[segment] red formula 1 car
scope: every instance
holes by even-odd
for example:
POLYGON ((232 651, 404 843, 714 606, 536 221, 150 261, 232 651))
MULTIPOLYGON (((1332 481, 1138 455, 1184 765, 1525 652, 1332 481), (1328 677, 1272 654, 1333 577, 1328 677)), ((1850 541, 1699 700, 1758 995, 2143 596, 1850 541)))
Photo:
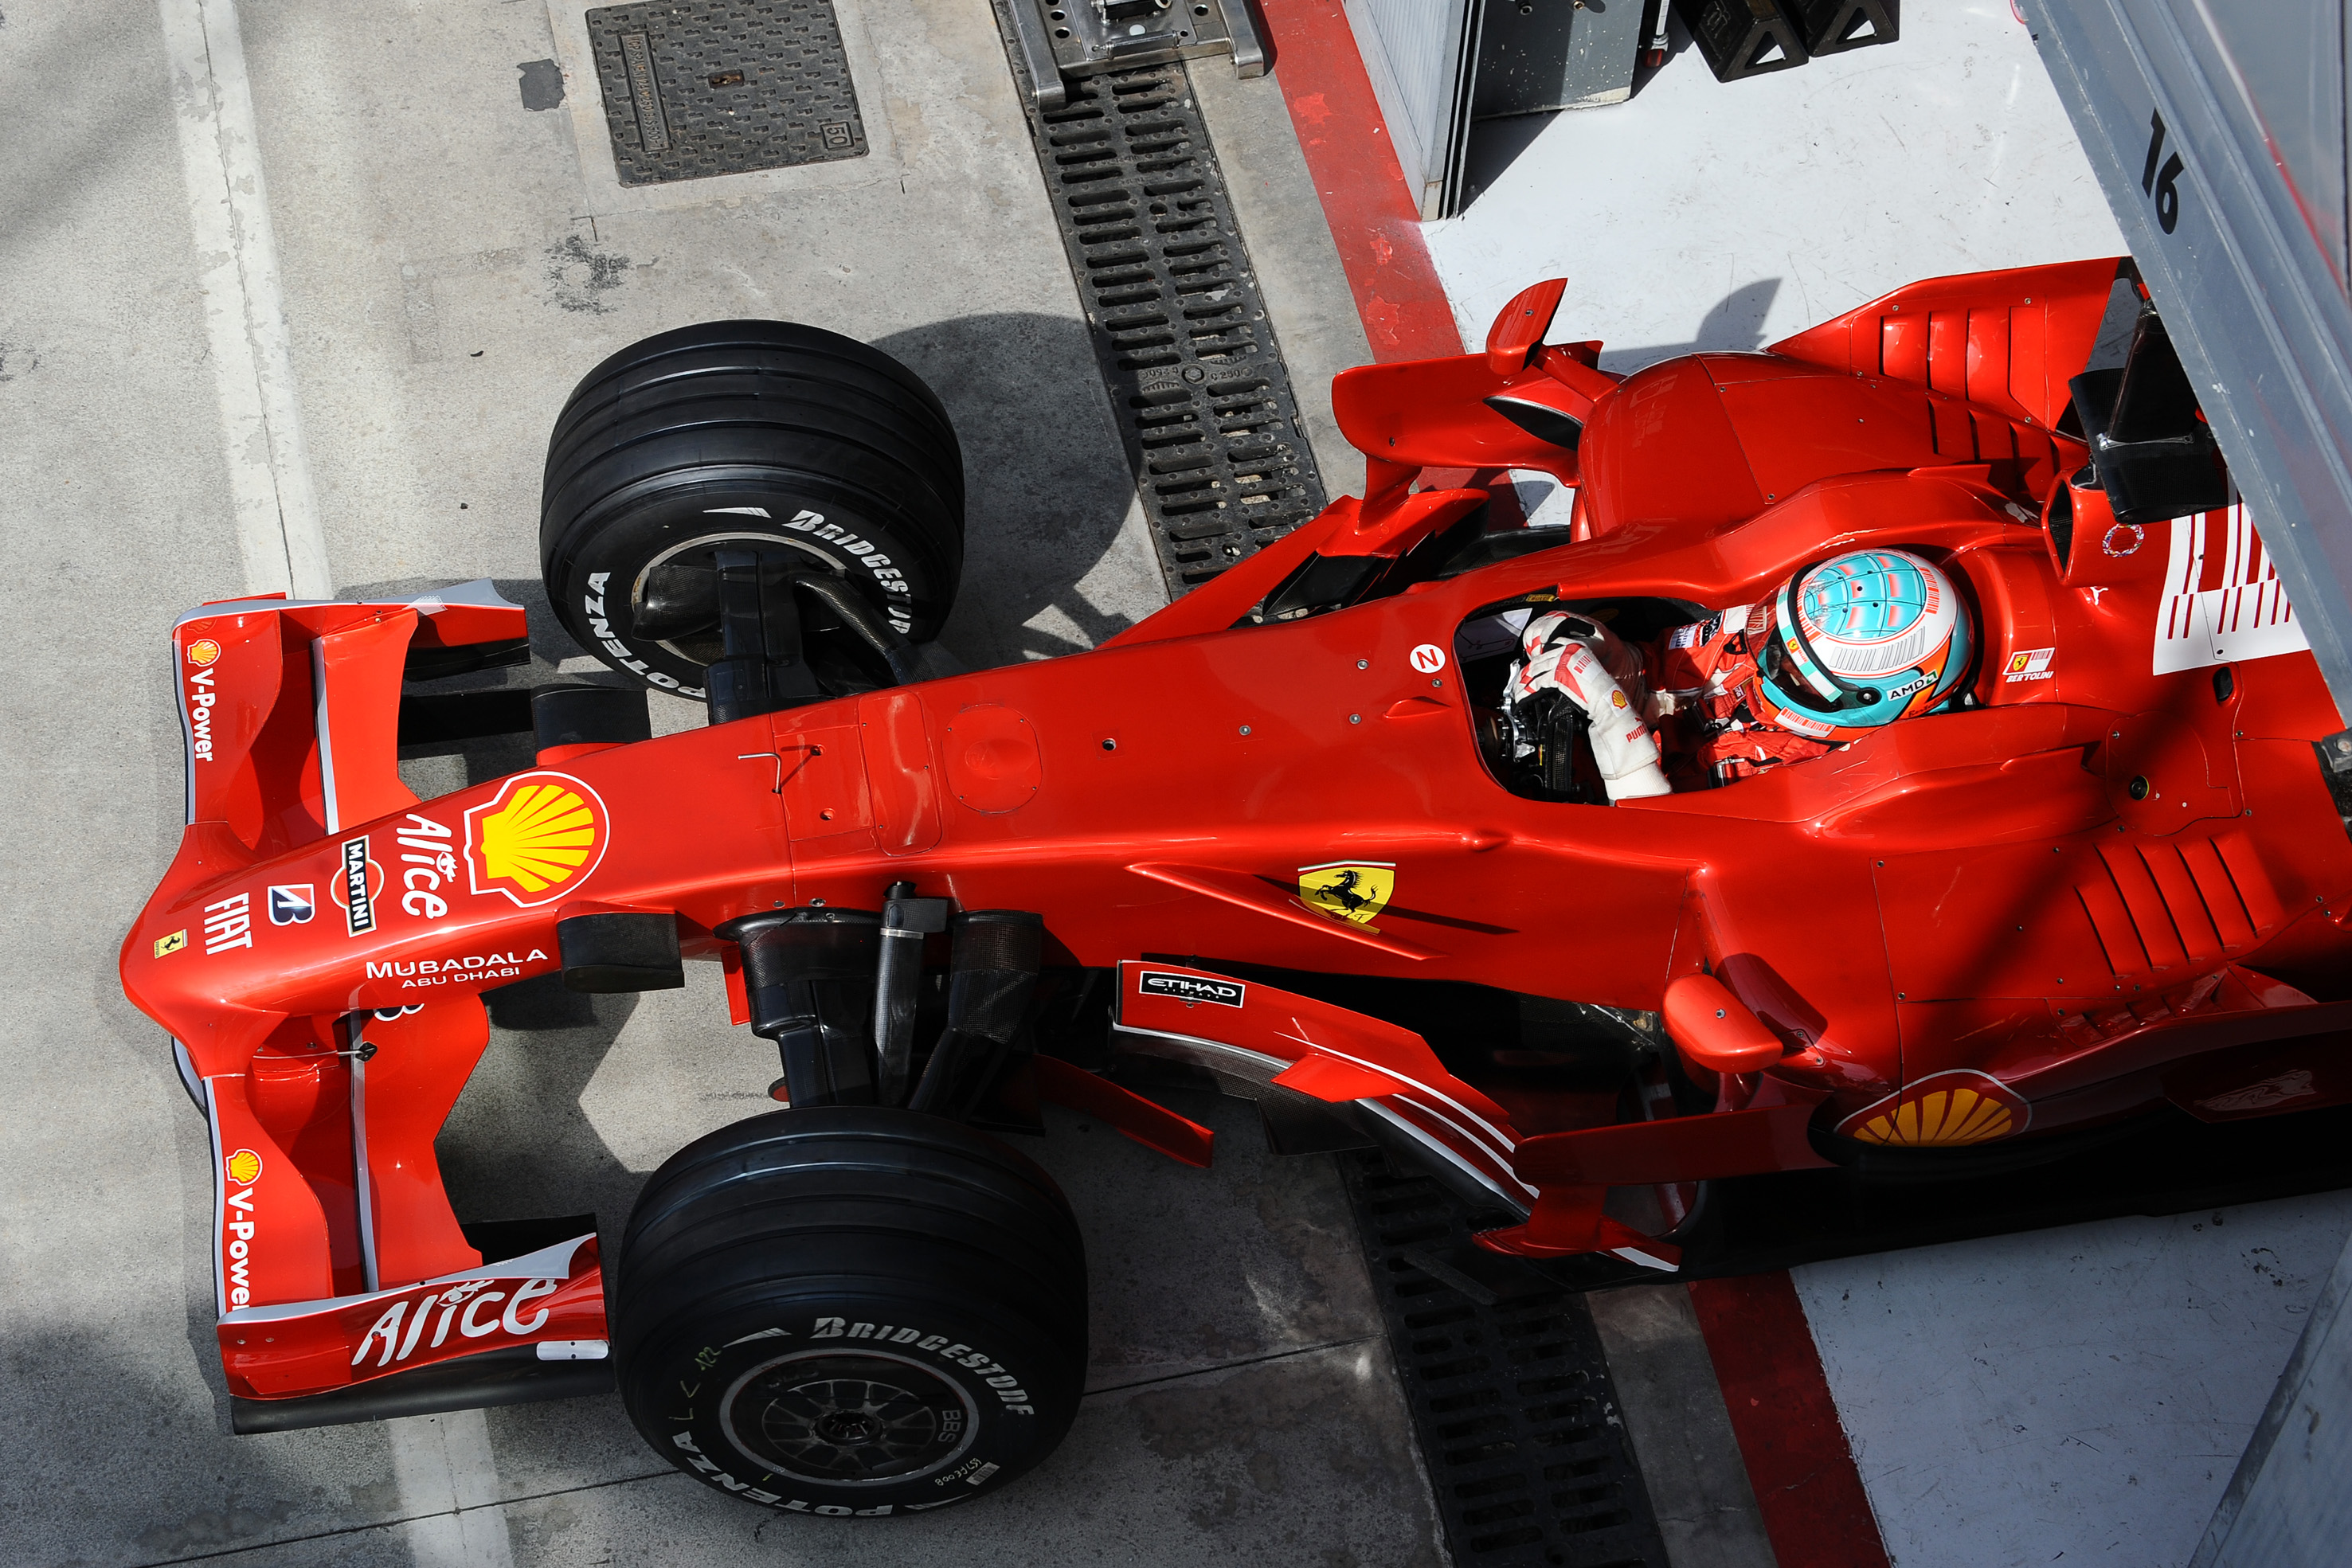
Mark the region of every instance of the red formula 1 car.
POLYGON ((1369 486, 1093 653, 924 679, 960 561, 962 470, 943 412, 917 379, 875 351, 806 327, 731 322, 651 339, 593 371, 563 411, 549 461, 542 543, 549 595, 566 628, 636 681, 709 702, 710 725, 653 740, 637 689, 449 686, 449 677, 521 657, 524 613, 477 587, 402 604, 231 601, 190 612, 172 634, 189 748, 186 840, 123 948, 126 989, 168 1032, 215 1145, 220 1346, 239 1429, 266 1429, 573 1391, 612 1377, 655 1448, 715 1486, 783 1511, 874 1517, 946 1505, 1003 1483, 1052 1448, 1074 1415, 1087 1354, 1083 1259, 1052 1181, 990 1133, 1036 1127, 1038 1099, 1076 1106, 1179 1158, 1205 1164, 1209 1134, 1119 1082, 1122 1063, 1178 1062, 1258 1102, 1278 1148, 1379 1142, 1490 1212, 1494 1251, 1677 1268, 1678 1223, 1712 1181, 1878 1159, 1952 1176, 2171 1104, 2211 1122, 2352 1100, 2352 747, 2151 311, 2120 369, 2085 370, 2129 267, 2109 260, 1919 283, 1759 353, 1696 354, 1616 377, 1590 345, 1545 345, 1558 283, 1515 299, 1482 355, 1349 371, 1334 399, 1369 486), (467 1231, 442 1191, 432 1141, 488 1039, 484 990, 549 974, 588 992, 678 986, 686 958, 723 964, 735 1019, 779 1044, 786 1109, 710 1133, 652 1177, 622 1236, 467 1231), (403 739, 533 728, 535 767, 428 801, 401 783, 403 739), (1577 487, 1570 526, 1488 531, 1484 489, 1413 486, 1431 471, 1541 469, 1577 487), (1603 1200, 1627 1189, 1657 1193, 1654 1225, 1603 1200))

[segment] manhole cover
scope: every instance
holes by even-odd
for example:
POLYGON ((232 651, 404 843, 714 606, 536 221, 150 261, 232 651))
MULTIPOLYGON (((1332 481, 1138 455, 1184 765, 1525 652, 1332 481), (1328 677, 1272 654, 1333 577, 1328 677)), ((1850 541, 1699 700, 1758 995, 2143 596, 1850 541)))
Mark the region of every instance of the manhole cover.
POLYGON ((631 186, 862 157, 868 150, 838 23, 830 0, 687 0, 593 8, 586 16, 620 182, 631 186))

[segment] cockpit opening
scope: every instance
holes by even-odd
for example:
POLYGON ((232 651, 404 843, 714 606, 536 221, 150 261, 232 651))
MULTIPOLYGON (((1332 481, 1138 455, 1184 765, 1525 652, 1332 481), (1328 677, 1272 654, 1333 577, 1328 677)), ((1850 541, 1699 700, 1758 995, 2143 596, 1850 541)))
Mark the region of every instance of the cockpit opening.
POLYGON ((1457 630, 1456 654, 1471 698, 1481 754, 1496 780, 1527 799, 1598 804, 1727 785, 1838 749, 1891 723, 1966 705, 1979 639, 1972 609, 1952 576, 1926 558, 1899 549, 1843 552, 1794 574, 1760 602, 1715 609, 1670 599, 1562 600, 1551 590, 1481 610, 1457 630))

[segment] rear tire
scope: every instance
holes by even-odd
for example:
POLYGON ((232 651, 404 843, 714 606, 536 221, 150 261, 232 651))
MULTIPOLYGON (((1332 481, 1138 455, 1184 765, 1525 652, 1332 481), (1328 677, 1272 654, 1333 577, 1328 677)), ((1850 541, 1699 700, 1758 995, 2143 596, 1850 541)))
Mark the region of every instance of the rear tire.
POLYGON ((853 582, 909 641, 931 640, 951 607, 961 568, 964 491, 960 447, 942 405, 918 376, 879 350, 821 329, 775 320, 702 323, 649 338, 611 357, 580 382, 554 423, 543 486, 541 549, 543 578, 557 616, 583 646, 650 685, 698 698, 706 667, 719 655, 714 550, 724 546, 775 551, 853 582))
POLYGON ((772 1112, 712 1133, 666 1162, 641 1195, 621 1247, 614 1343, 624 1402, 640 1432, 662 1457, 710 1486, 779 1511, 839 1517, 883 1517, 928 1511, 998 1489, 1052 1452, 1076 1415, 1087 1360, 1083 1247, 1066 1202, 1049 1176, 1026 1158, 962 1124, 897 1109, 835 1107, 772 1112))

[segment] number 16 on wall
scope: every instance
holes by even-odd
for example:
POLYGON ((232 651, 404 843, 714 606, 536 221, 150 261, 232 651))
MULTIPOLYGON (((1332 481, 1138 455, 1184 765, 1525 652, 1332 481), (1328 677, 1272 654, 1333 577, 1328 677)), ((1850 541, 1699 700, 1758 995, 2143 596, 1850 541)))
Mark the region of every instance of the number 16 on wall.
POLYGON ((2158 222, 2164 234, 2170 235, 2178 225, 2179 211, 2179 196, 2177 181, 2185 169, 2184 159, 2177 152, 2165 158, 2167 130, 2159 110, 2151 114, 2152 133, 2144 166, 2142 184, 2144 193, 2153 196, 2158 222))

